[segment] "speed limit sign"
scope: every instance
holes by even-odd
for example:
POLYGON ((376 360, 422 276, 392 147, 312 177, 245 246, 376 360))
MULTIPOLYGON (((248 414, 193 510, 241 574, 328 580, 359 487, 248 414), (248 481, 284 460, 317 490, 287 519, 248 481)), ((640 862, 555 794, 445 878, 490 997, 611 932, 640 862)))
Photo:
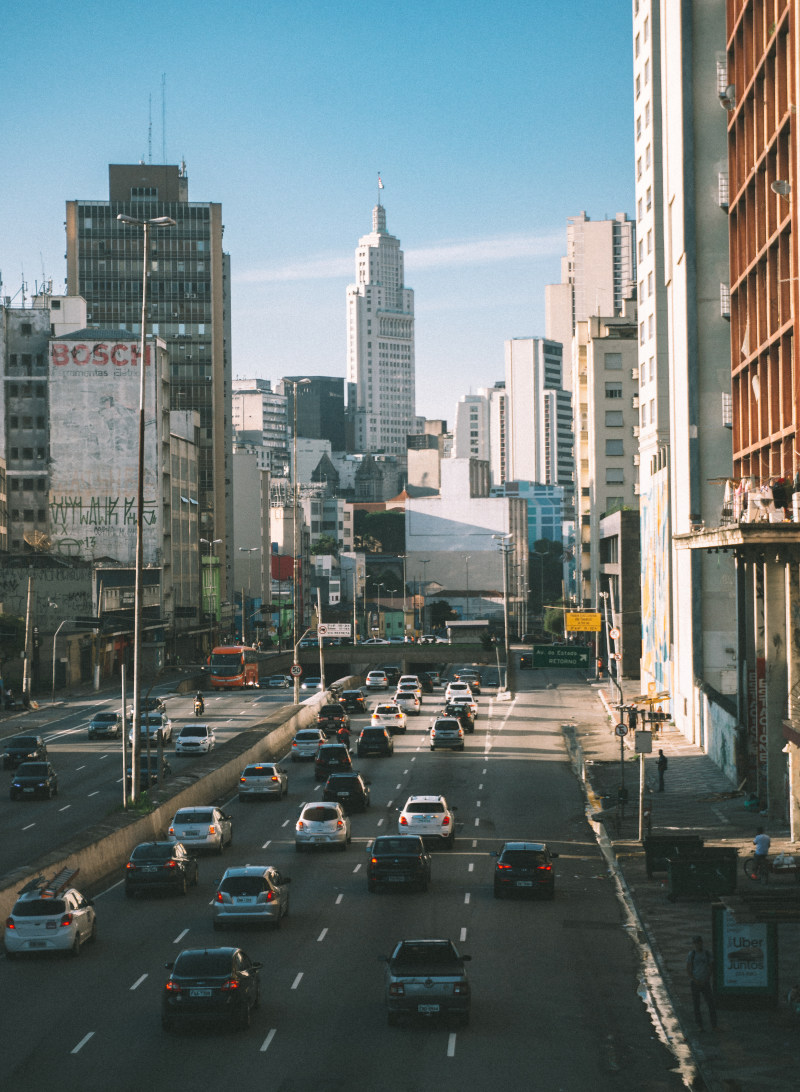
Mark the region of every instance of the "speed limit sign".
POLYGON ((293 663, 290 669, 290 673, 292 677, 297 677, 301 676, 303 671, 302 666, 298 663, 293 663))
POLYGON ((619 628, 615 627, 609 631, 609 635, 612 640, 617 640, 620 636, 620 632, 619 628))

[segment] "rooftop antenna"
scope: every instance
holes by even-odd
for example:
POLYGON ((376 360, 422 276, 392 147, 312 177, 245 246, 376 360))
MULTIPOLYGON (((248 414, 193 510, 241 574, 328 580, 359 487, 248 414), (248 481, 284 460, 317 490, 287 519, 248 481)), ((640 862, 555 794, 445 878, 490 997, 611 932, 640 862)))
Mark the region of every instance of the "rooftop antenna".
POLYGON ((166 144, 166 74, 162 72, 162 164, 166 165, 167 161, 166 144))
POLYGON ((384 184, 381 177, 381 173, 379 170, 378 175, 378 179, 377 183, 378 187, 378 205, 381 206, 381 192, 384 188, 384 184))
POLYGON ((148 121, 148 163, 152 164, 152 93, 149 94, 148 121))

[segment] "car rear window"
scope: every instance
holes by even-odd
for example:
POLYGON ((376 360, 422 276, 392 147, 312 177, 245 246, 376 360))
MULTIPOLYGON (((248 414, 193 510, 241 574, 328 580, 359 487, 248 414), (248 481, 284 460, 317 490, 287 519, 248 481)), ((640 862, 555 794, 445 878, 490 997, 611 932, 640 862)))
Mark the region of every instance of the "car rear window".
POLYGON ((305 810, 302 817, 308 821, 317 822, 336 821, 339 816, 337 811, 329 807, 314 806, 305 810))
POLYGON ((423 803, 415 802, 408 804, 404 810, 409 813, 423 813, 428 814, 443 813, 445 809, 443 804, 439 802, 425 802, 423 803))
POLYGON ((9 744, 10 747, 19 748, 23 747, 32 749, 36 747, 38 743, 37 737, 32 737, 22 736, 11 740, 9 744))
POLYGON ((522 850, 507 850, 502 855, 502 862, 512 866, 523 867, 534 867, 539 864, 545 863, 545 856, 542 852, 522 850))
POLYGON ((362 730, 362 738, 385 738, 386 733, 385 729, 377 727, 367 727, 362 730))
POLYGON ((415 966, 460 967, 460 961, 449 943, 436 944, 430 943, 417 944, 412 942, 402 944, 393 962, 400 966, 415 966))
POLYGON ((381 715, 393 715, 397 713, 396 707, 392 705, 384 705, 380 706, 377 706, 375 712, 381 715))
POLYGON ((231 969, 231 956, 229 950, 209 950, 205 951, 192 951, 181 953, 175 962, 173 973, 178 976, 195 977, 201 976, 206 977, 220 976, 229 974, 231 969))
POLYGON ((174 848, 173 844, 169 843, 160 843, 156 844, 143 844, 136 847, 131 855, 131 859, 136 860, 165 860, 169 859, 173 856, 174 848))
POLYGON ((296 741, 301 742, 314 742, 318 741, 320 737, 318 731, 299 731, 295 737, 296 741))
POLYGON ((320 715, 332 715, 341 716, 343 711, 339 705, 334 705, 330 704, 321 706, 319 711, 320 715))
POLYGON ((342 697, 350 699, 363 697, 361 691, 355 690, 347 690, 343 692, 342 697))
POLYGON ((421 839, 406 836, 394 838, 390 837, 376 839, 373 848, 373 853, 377 855, 390 854, 415 854, 420 852, 422 847, 421 839))
POLYGON ((236 876, 223 879, 220 885, 220 890, 234 897, 243 896, 256 896, 269 887, 263 876, 250 876, 236 876))
POLYGON ((210 821, 213 813, 210 809, 204 809, 200 810, 182 810, 177 813, 175 817, 174 823, 187 824, 206 823, 210 821))
POLYGON ((100 723, 115 723, 118 715, 114 713, 98 713, 93 716, 93 721, 100 723))
POLYGON ((244 771, 243 776, 248 777, 264 777, 273 776, 275 772, 274 767, 270 766, 257 765, 259 766, 249 766, 244 771))
POLYGON ((35 917, 45 915, 55 915, 64 913, 65 907, 64 901, 60 899, 35 899, 31 900, 21 900, 15 904, 12 914, 16 917, 35 917))

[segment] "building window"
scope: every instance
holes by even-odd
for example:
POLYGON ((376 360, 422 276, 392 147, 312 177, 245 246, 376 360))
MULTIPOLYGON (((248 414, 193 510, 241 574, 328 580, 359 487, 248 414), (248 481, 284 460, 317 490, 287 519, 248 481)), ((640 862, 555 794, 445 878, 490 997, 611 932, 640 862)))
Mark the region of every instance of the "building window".
POLYGON ((605 370, 622 370, 622 354, 617 352, 606 352, 604 355, 604 364, 605 370))
POLYGON ((605 387, 605 397, 608 399, 621 399, 623 396, 623 392, 622 383, 610 382, 606 382, 605 387))
POLYGON ((624 484, 624 469, 622 468, 607 467, 605 479, 606 484, 624 484))
POLYGON ((621 410, 605 411, 605 424, 607 428, 624 427, 623 413, 621 410))
POLYGON ((605 442, 605 454, 608 456, 624 456, 624 441, 620 439, 607 439, 605 442))

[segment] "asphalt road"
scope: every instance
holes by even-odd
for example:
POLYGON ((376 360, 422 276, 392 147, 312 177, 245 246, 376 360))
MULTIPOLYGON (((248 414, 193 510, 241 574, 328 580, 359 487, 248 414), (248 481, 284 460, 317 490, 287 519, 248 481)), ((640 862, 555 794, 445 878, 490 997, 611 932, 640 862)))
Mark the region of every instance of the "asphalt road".
POLYGON ((581 795, 563 754, 559 725, 568 713, 569 692, 556 689, 520 694, 512 704, 482 697, 477 725, 464 753, 430 752, 424 731, 441 695, 426 696, 423 716, 409 719, 409 733, 396 738, 395 756, 354 761, 371 783, 372 809, 353 818, 353 843, 347 852, 294 853, 293 827, 299 804, 320 794, 311 764, 288 764, 290 793, 285 801, 228 805, 235 819, 233 846, 220 858, 201 859, 200 884, 187 895, 127 901, 119 883, 96 896, 100 939, 77 959, 41 957, 2 963, 4 1079, 17 1092, 53 1087, 88 1091, 257 1086, 278 1092, 499 1088, 568 1092, 678 1089, 671 1056, 658 1041, 637 992, 638 956, 591 831, 584 818, 581 795), (171 1035, 161 1031, 159 1011, 165 964, 185 946, 237 944, 262 963, 262 1005, 246 1033, 196 1027, 171 1035), (402 937, 448 936, 471 957, 473 1004, 471 1026, 457 1031, 434 1023, 402 1028, 386 1026, 380 957, 402 937), (427 893, 396 891, 367 894, 364 851, 369 837, 396 829, 396 810, 411 793, 443 793, 457 809, 457 840, 454 852, 435 851, 432 883, 427 893), (232 864, 271 863, 292 877, 290 914, 276 933, 237 928, 224 935, 213 932, 210 902, 221 871, 232 864), (555 901, 494 900, 490 852, 508 838, 547 839, 560 853, 555 901))

